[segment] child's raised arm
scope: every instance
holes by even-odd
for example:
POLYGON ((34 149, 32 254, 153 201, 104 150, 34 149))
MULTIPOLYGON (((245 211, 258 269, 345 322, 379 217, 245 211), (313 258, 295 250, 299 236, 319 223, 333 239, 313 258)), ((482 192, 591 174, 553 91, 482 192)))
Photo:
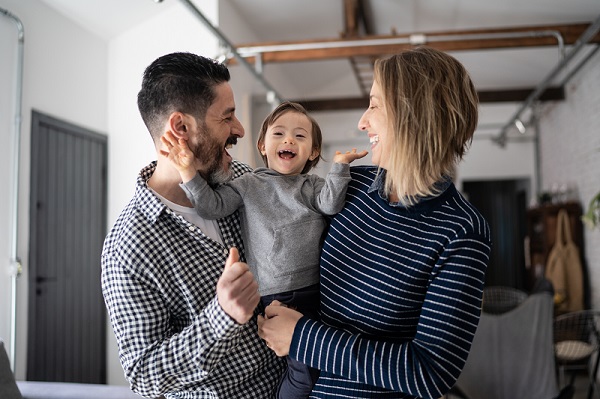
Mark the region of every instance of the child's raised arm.
POLYGON ((348 163, 348 164, 357 159, 358 159, 362 158, 368 154, 369 153, 365 150, 364 150, 359 153, 358 154, 356 148, 353 148, 352 151, 348 151, 345 153, 341 153, 340 151, 336 151, 336 152, 333 158, 333 162, 336 163, 348 163))
POLYGON ((168 151, 160 150, 160 153, 168 158, 171 163, 178 171, 184 183, 193 179, 197 172, 194 166, 194 162, 195 158, 193 153, 190 149, 185 139, 181 138, 177 139, 170 130, 168 131, 161 137, 161 141, 168 151))

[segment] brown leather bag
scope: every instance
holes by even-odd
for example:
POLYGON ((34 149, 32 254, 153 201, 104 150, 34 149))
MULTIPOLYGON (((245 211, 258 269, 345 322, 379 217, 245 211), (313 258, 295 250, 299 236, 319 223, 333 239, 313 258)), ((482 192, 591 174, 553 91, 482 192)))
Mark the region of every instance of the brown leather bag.
POLYGON ((554 296, 555 308, 556 313, 563 313, 581 310, 583 309, 583 276, 579 250, 572 239, 568 215, 565 209, 561 209, 558 214, 556 237, 555 243, 548 257, 545 274, 546 278, 552 282, 555 294, 554 296))

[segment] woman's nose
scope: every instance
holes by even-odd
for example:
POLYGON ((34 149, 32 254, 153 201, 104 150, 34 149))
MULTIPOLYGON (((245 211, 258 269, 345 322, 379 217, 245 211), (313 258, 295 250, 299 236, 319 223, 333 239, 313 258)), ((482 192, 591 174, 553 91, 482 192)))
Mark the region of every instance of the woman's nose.
POLYGON ((358 122, 358 129, 361 130, 367 130, 368 123, 367 122, 367 118, 365 117, 366 113, 365 111, 361 117, 358 122))

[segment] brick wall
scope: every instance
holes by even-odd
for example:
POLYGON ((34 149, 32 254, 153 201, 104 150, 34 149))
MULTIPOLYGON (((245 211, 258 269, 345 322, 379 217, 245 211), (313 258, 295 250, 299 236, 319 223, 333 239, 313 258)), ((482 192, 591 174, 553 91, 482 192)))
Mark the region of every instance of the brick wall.
MULTIPOLYGON (((576 199, 581 203, 585 211, 592 197, 600 191, 600 51, 596 53, 574 77, 570 79, 566 86, 566 100, 544 105, 540 113, 540 128, 541 186, 544 191, 550 191, 555 184, 570 184, 574 186, 576 199)), ((592 309, 600 309, 600 226, 593 231, 584 227, 585 254, 590 280, 592 309)))

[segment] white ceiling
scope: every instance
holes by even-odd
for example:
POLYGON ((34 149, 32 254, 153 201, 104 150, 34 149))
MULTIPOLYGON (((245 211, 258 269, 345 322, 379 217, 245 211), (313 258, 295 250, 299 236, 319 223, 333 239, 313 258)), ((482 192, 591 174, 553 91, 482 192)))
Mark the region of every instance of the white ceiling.
MULTIPOLYGON (((375 34, 389 34, 395 31, 400 34, 541 25, 583 23, 590 23, 600 16, 600 0, 369 0, 375 34)), ((291 41, 338 38, 344 29, 343 16, 343 0, 221 0, 230 2, 262 42, 291 41)), ((552 47, 461 52, 453 54, 462 61, 470 72, 478 89, 492 89, 535 88, 560 60, 557 48, 552 47)), ((165 0, 158 3, 152 0, 41 0, 46 4, 89 29, 102 37, 109 39, 176 4, 179 0, 165 0)), ((352 73, 348 61, 342 60, 280 64, 284 74, 295 80, 295 85, 305 90, 304 96, 331 81, 352 73)), ((360 94, 358 86, 344 84, 336 88, 336 96, 356 96, 360 94)))

